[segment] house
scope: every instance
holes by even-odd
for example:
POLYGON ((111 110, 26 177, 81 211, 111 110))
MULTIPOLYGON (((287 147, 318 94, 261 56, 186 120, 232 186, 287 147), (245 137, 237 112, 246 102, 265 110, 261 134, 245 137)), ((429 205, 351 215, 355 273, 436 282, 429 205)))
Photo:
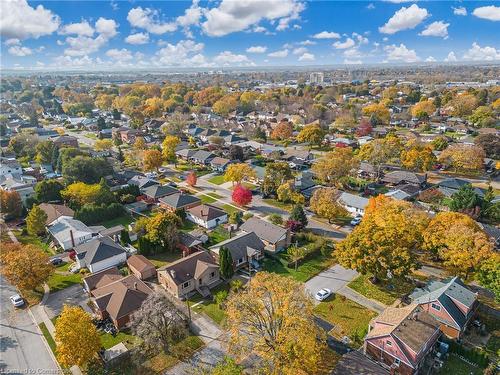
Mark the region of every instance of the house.
POLYGON ((361 161, 359 165, 358 170, 358 176, 362 178, 366 178, 373 179, 377 178, 378 172, 377 168, 373 165, 369 163, 361 161))
POLYGON ((53 140, 54 145, 58 147, 58 148, 65 147, 71 147, 78 148, 79 146, 77 137, 65 135, 61 135, 53 140))
POLYGON ((202 227, 209 229, 214 228, 220 224, 227 223, 228 219, 228 216, 226 212, 216 207, 206 204, 202 204, 186 209, 186 218, 191 221, 202 227))
POLYGON ((388 173, 383 177, 382 181, 386 183, 394 186, 402 184, 410 184, 422 186, 427 180, 427 176, 425 175, 422 176, 412 172, 400 170, 401 171, 393 171, 388 173))
POLYGON ((227 248, 231 255, 233 262, 233 268, 236 270, 244 267, 248 267, 249 262, 254 263, 263 258, 264 254, 265 245, 253 231, 249 233, 243 233, 237 236, 219 243, 210 247, 209 249, 215 256, 218 262, 219 256, 219 252, 222 247, 227 248))
POLYGON ((182 252, 184 256, 191 254, 197 251, 206 251, 202 246, 204 242, 208 241, 208 236, 202 232, 198 234, 200 235, 195 236, 196 232, 192 231, 194 232, 188 233, 183 232, 179 233, 179 242, 177 246, 182 252))
POLYGON ((88 294, 93 290, 108 284, 113 281, 119 280, 123 277, 118 268, 116 267, 111 267, 95 273, 89 275, 83 278, 82 281, 84 289, 88 294))
MULTIPOLYGON (((463 186, 471 185, 470 181, 465 180, 457 178, 448 178, 437 183, 437 188, 441 193, 447 197, 451 197, 455 193, 459 191, 463 186)), ((484 190, 473 186, 474 191, 482 198, 486 192, 484 190)))
POLYGON ((102 271, 107 268, 114 267, 123 264, 127 261, 127 252, 122 246, 111 239, 111 238, 107 236, 105 237, 98 237, 79 245, 74 248, 76 252, 76 261, 80 269, 81 268, 88 268, 91 273, 102 271))
POLYGON ((197 150, 185 148, 177 151, 175 151, 176 156, 181 159, 186 160, 186 161, 191 159, 191 158, 197 151, 197 150))
POLYGON ((141 280, 145 280, 156 277, 157 273, 154 264, 142 255, 133 255, 127 259, 127 264, 132 274, 141 280))
POLYGON ((9 158, 1 157, 0 160, 0 176, 12 175, 13 176, 19 176, 23 174, 22 168, 20 164, 17 160, 9 158))
POLYGON ((214 157, 209 163, 210 167, 215 171, 220 172, 224 172, 227 167, 231 162, 229 159, 218 157, 214 157))
POLYGON ((208 252, 204 251, 199 251, 158 269, 158 281, 168 292, 178 298, 186 296, 197 290, 202 296, 206 296, 210 294, 210 289, 217 285, 220 281, 219 267, 216 263, 214 256, 208 252))
POLYGON ((71 217, 67 216, 61 216, 49 225, 47 229, 59 246, 65 251, 69 250, 90 240, 97 234, 93 231, 82 222, 71 217))
POLYGON ((460 338, 469 323, 475 314, 478 304, 478 299, 477 294, 469 290, 457 276, 450 279, 442 281, 430 281, 425 287, 415 289, 409 297, 411 302, 419 305, 426 311, 439 321, 442 333, 451 338, 460 338))
POLYGON ((102 319, 110 318, 117 329, 121 329, 129 323, 131 315, 140 308, 142 304, 153 291, 142 281, 134 275, 131 275, 114 280, 114 277, 104 277, 96 284, 99 286, 91 291, 91 306, 95 313, 102 319))
POLYGON ((342 205, 347 211, 354 215, 364 215, 365 209, 368 204, 369 200, 366 198, 346 192, 342 192, 338 199, 338 203, 342 205))
POLYGON ((24 205, 26 205, 28 199, 34 195, 34 186, 36 182, 36 178, 28 175, 15 176, 11 175, 0 176, 0 188, 4 190, 9 192, 16 191, 19 195, 24 205))
POLYGON ((484 231, 490 239, 496 250, 500 248, 500 229, 492 225, 490 225, 478 222, 478 224, 484 231))
POLYGON ((208 165, 213 158, 215 158, 215 155, 208 151, 202 150, 198 150, 192 155, 190 159, 195 163, 204 165, 208 165))
POLYGON ((201 201, 200 199, 194 196, 189 194, 180 193, 177 193, 160 198, 158 201, 161 207, 168 210, 175 211, 180 210, 184 210, 200 205, 201 201))
POLYGON ((272 252, 278 252, 287 248, 291 242, 291 234, 289 228, 283 228, 279 226, 253 216, 241 225, 240 229, 246 233, 254 232, 265 245, 265 250, 272 252))
POLYGON ((395 373, 404 375, 423 374, 426 360, 433 353, 435 345, 441 334, 438 321, 418 305, 414 304, 401 308, 389 307, 369 323, 369 331, 364 341, 363 352, 384 367, 391 369, 391 373, 395 373))
POLYGON ((59 217, 64 216, 72 218, 74 217, 74 211, 70 208, 64 205, 57 204, 41 203, 38 207, 43 210, 47 216, 46 225, 49 225, 59 218, 59 217))
POLYGON ((156 185, 160 185, 160 183, 155 180, 149 178, 144 176, 138 175, 136 175, 130 179, 127 183, 129 185, 133 185, 138 186, 142 193, 146 188, 156 185))
POLYGON ((332 375, 389 375, 390 371, 378 363, 374 361, 359 351, 350 351, 342 356, 342 357, 336 365, 332 375))
POLYGON ((176 189, 168 185, 153 185, 147 187, 143 190, 143 194, 147 197, 149 201, 154 202, 158 202, 159 199, 169 195, 180 193, 179 190, 176 189))

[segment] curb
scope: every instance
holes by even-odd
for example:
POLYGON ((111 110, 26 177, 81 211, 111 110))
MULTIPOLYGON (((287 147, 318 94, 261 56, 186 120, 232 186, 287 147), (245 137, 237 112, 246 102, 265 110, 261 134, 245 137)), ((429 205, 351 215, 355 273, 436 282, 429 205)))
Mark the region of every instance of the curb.
POLYGON ((57 366, 60 372, 64 374, 64 372, 60 366, 53 352, 45 338, 42 331, 37 323, 33 313, 30 308, 28 308, 28 312, 33 322, 36 327, 37 332, 39 333, 46 348, 53 361, 57 366))

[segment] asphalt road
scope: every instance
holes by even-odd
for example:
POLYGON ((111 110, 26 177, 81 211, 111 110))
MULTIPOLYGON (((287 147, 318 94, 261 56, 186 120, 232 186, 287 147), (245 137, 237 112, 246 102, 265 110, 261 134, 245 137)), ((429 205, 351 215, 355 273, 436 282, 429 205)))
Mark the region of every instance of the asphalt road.
POLYGON ((21 309, 15 309, 12 305, 9 299, 10 296, 17 293, 16 289, 10 285, 0 276, 0 372, 14 374, 45 373, 50 373, 54 374, 58 373, 58 367, 54 362, 45 345, 42 337, 30 316, 27 308, 21 309))

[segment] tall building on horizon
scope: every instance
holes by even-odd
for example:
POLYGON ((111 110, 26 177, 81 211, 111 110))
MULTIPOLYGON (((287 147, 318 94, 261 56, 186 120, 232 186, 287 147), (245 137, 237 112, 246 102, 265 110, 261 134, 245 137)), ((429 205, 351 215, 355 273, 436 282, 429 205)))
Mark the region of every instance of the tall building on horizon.
POLYGON ((313 72, 311 73, 310 74, 310 83, 312 84, 316 84, 320 85, 324 83, 324 73, 322 72, 313 72))

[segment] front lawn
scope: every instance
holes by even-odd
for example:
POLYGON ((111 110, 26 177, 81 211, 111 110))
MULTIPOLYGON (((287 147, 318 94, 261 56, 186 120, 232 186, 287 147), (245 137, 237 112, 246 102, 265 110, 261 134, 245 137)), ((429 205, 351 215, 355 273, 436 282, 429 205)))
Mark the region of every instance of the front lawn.
POLYGON ((238 208, 229 204, 224 204, 222 207, 223 210, 229 215, 230 215, 234 212, 236 212, 243 211, 238 208))
POLYGON ((25 244, 30 244, 35 246, 39 248, 46 253, 50 255, 54 255, 55 253, 54 249, 50 248, 48 244, 43 241, 40 237, 27 234, 20 230, 13 230, 12 232, 18 240, 21 243, 27 245, 25 244))
POLYGON ((56 354, 56 344, 53 338, 45 324, 43 322, 39 324, 39 327, 42 332, 43 335, 54 355, 56 354))
POLYGON ((224 197, 216 193, 212 192, 209 192, 205 194, 208 195, 212 197, 212 198, 219 199, 223 198, 224 197))
POLYGON ((72 274, 63 274, 55 272, 49 278, 47 282, 51 293, 53 293, 66 288, 73 285, 80 283, 82 279, 82 275, 80 273, 72 274))
POLYGON ((292 210, 293 206, 293 205, 286 203, 280 202, 274 199, 270 198, 264 198, 263 201, 269 205, 279 208, 285 211, 289 212, 292 210))
POLYGON ((448 374, 459 375, 479 375, 483 374, 483 369, 470 365, 455 355, 450 355, 439 372, 439 374, 448 375, 448 374))
POLYGON ((209 182, 213 184, 220 185, 224 183, 224 176, 222 175, 216 175, 208 179, 208 183, 209 182))
POLYGON ((335 294, 317 305, 314 309, 314 313, 336 327, 329 333, 340 340, 344 336, 348 336, 352 341, 358 345, 363 344, 363 339, 367 332, 370 320, 378 314, 340 295, 335 294))
POLYGON ((126 228, 128 228, 128 225, 134 222, 134 218, 132 218, 129 214, 125 214, 125 215, 99 223, 99 225, 102 225, 107 228, 110 228, 121 224, 122 225, 126 228))
POLYGON ((287 253, 281 253, 277 255, 278 259, 267 257, 264 260, 263 265, 263 269, 268 272, 272 272, 291 277, 300 282, 304 282, 330 267, 335 263, 334 259, 328 256, 325 256, 318 252, 315 256, 299 265, 296 271, 294 267, 291 268, 287 267, 288 262, 287 253))
MULTIPOLYGON (((225 311, 218 306, 214 301, 210 300, 205 300, 199 304, 193 307, 192 310, 199 313, 203 312, 219 325, 225 320, 226 316, 225 311)), ((222 284, 212 289, 212 295, 214 295, 218 292, 224 290, 229 292, 230 286, 229 284, 222 284)))
POLYGON ((360 275, 349 283, 347 286, 366 297, 380 302, 386 305, 391 305, 399 298, 413 290, 415 286, 411 283, 403 280, 392 279, 391 281, 384 280, 380 280, 378 284, 372 284, 369 279, 370 279, 371 275, 360 275))
POLYGON ((128 348, 138 345, 139 338, 131 334, 120 331, 114 336, 108 333, 100 332, 100 336, 101 344, 103 348, 108 349, 116 345, 122 341, 128 348))
POLYGON ((205 204, 211 204, 217 201, 218 200, 208 195, 202 194, 201 194, 196 197, 200 198, 201 202, 205 204))

